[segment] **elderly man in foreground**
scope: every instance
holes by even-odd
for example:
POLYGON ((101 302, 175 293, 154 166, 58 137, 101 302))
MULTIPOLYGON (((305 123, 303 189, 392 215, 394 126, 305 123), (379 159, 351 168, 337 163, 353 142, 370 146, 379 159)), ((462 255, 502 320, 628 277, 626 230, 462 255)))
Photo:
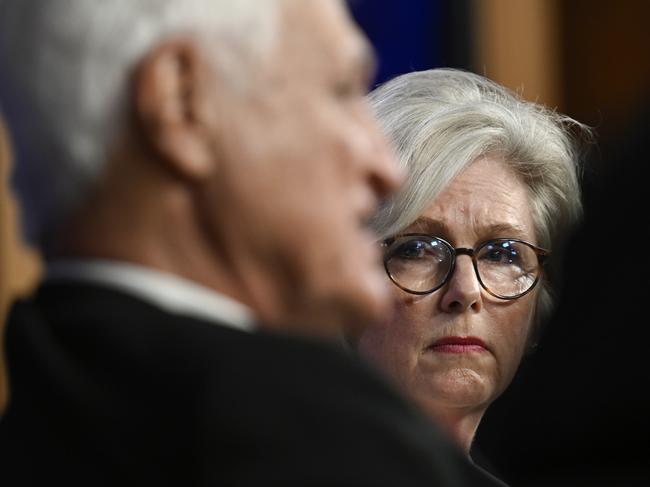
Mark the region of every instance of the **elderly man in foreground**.
POLYGON ((378 201, 398 184, 391 155, 362 98, 373 67, 368 48, 337 0, 102 0, 6 0, 0 2, 0 63, 3 67, 1 104, 11 121, 17 148, 18 184, 30 187, 21 194, 31 219, 30 236, 44 243, 49 259, 47 280, 33 299, 14 307, 6 336, 13 399, 0 429, 0 475, 12 481, 2 485, 30 485, 62 479, 68 485, 494 485, 379 381, 324 339, 344 325, 374 322, 386 312, 387 295, 373 242, 364 225, 378 201))

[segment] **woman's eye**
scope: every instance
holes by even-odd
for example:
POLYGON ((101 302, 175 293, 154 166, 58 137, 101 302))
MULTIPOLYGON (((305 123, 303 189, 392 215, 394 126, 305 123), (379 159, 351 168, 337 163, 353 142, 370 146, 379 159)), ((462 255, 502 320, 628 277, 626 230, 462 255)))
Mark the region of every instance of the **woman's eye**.
POLYGON ((396 257, 412 260, 424 257, 426 250, 426 246, 424 242, 416 242, 410 242, 401 246, 396 253, 396 257))
POLYGON ((484 255, 482 259, 494 264, 509 265, 518 265, 520 260, 518 252, 514 249, 510 249, 494 247, 495 248, 488 249, 484 255))
POLYGON ((493 249, 489 251, 488 251, 485 256, 486 259, 492 262, 500 262, 502 258, 502 252, 498 249, 493 249))

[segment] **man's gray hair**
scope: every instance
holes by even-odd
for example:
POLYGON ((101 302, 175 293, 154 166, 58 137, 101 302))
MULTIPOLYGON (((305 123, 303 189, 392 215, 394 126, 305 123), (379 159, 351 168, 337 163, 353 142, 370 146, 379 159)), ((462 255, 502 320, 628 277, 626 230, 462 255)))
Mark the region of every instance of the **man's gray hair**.
MULTIPOLYGON (((436 69, 402 75, 379 87, 370 94, 371 103, 384 129, 396 145, 400 163, 406 174, 406 183, 400 192, 381 209, 374 222, 374 227, 381 239, 398 234, 415 221, 456 176, 482 156, 496 156, 511 168, 529 189, 531 210, 536 233, 537 245, 553 250, 557 260, 567 233, 579 220, 582 210, 579 182, 579 153, 576 135, 581 134, 590 139, 589 129, 573 119, 524 100, 501 86, 479 75, 452 69, 436 69)), ((537 311, 539 322, 552 308, 552 296, 546 278, 538 294, 537 311)))
POLYGON ((29 215, 27 234, 33 241, 65 214, 79 199, 100 172, 107 154, 125 120, 127 103, 127 83, 135 65, 157 43, 174 36, 194 36, 209 44, 213 62, 237 88, 245 83, 248 72, 273 44, 277 26, 279 0, 0 0, 0 108, 10 119, 18 159, 16 181, 25 210, 29 215))

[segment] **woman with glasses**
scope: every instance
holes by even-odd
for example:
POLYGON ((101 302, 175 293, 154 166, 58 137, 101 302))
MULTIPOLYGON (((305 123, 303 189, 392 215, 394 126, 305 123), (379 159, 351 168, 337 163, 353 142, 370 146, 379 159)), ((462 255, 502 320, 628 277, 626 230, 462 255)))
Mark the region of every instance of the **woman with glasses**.
POLYGON ((527 102, 481 76, 446 68, 403 75, 387 83, 370 94, 375 111, 395 145, 407 179, 403 190, 384 206, 374 222, 380 241, 387 278, 392 282, 397 311, 380 326, 369 328, 352 340, 360 353, 386 373, 427 414, 447 428, 451 436, 468 452, 484 411, 509 385, 526 351, 535 340, 537 327, 552 306, 551 279, 561 251, 562 239, 581 214, 577 166, 576 134, 589 131, 572 119, 527 102))

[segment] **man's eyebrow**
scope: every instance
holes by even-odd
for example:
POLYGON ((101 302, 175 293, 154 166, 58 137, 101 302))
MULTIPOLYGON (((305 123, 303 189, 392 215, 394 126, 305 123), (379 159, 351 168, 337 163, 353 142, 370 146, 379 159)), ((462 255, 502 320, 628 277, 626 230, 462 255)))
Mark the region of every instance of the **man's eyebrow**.
POLYGON ((358 53, 358 61, 362 74, 362 79, 366 88, 369 88, 377 73, 377 58, 374 50, 370 44, 366 41, 363 41, 358 53))
POLYGON ((373 48, 365 38, 355 39, 354 46, 346 57, 343 67, 351 77, 362 86, 364 90, 370 89, 377 72, 377 62, 375 52, 373 48))

